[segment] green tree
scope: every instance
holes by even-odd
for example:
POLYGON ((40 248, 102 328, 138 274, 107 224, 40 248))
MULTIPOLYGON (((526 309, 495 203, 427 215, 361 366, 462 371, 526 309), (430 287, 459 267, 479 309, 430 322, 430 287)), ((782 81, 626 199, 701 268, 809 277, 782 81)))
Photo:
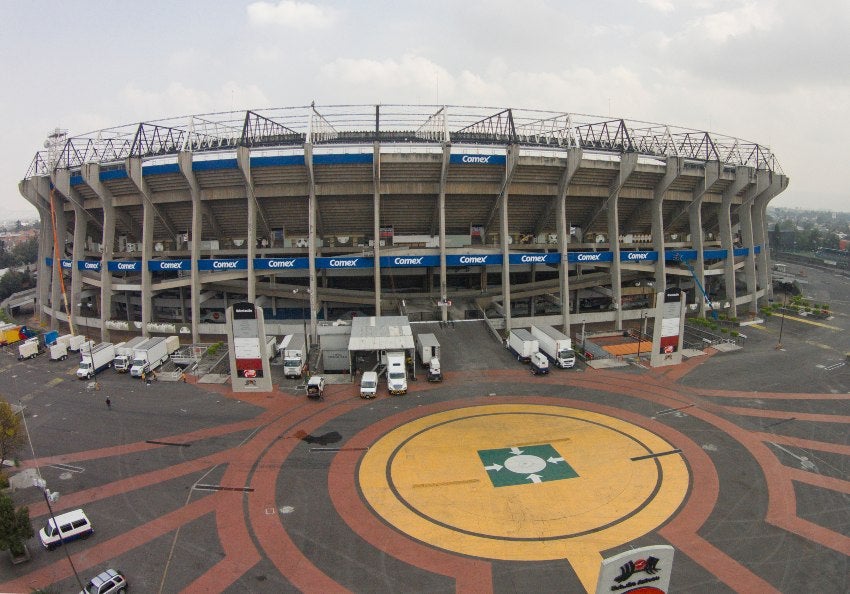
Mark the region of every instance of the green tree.
POLYGON ((34 536, 34 531, 31 524, 28 507, 24 506, 15 510, 13 501, 9 495, 0 493, 0 550, 9 550, 14 557, 24 555, 26 551, 25 546, 26 540, 34 536))
POLYGON ((25 435, 22 429, 21 417, 14 413, 9 403, 4 400, 0 399, 0 466, 6 460, 11 458, 24 443, 25 439, 25 435))
POLYGON ((16 265, 23 265, 36 263, 38 259, 38 236, 32 237, 16 245, 12 249, 12 256, 16 265))

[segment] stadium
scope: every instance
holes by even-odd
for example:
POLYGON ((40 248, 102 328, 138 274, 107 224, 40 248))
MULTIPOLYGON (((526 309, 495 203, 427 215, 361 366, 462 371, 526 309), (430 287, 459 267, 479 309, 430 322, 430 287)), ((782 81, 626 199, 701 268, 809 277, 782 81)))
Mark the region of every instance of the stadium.
POLYGON ((37 209, 41 218, 40 253, 36 306, 43 325, 68 321, 108 340, 110 330, 177 331, 198 341, 201 335, 220 334, 226 306, 245 299, 263 307, 267 320, 305 320, 314 336, 318 322, 359 315, 405 315, 425 321, 488 317, 507 330, 534 315, 553 316, 569 335, 572 324, 598 321, 615 329, 653 314, 653 295, 672 287, 682 288, 694 313, 721 308, 733 317, 755 312, 771 295, 766 206, 789 182, 769 147, 729 136, 675 126, 562 112, 490 107, 415 105, 308 106, 196 115, 114 127, 76 136, 57 129, 36 155, 18 189, 37 209))

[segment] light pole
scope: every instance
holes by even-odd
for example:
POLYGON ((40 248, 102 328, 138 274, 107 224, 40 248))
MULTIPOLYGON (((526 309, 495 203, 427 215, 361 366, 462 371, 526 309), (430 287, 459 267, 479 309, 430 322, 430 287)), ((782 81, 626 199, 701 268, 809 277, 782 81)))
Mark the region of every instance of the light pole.
MULTIPOLYGON (((21 416, 34 461, 37 477, 33 479, 33 485, 41 491, 44 497, 49 512, 49 516, 53 523, 54 528, 58 531, 58 527, 52 507, 51 503, 57 501, 59 496, 58 492, 51 492, 47 489, 46 484, 40 473, 40 469, 37 463, 37 459, 26 421, 25 416, 23 403, 19 401, 21 416)), ((68 560, 80 589, 84 591, 84 586, 68 551, 68 547, 60 533, 60 542, 68 560)))
MULTIPOLYGON (((307 353, 309 353, 310 342, 310 338, 307 332, 306 313, 306 309, 304 301, 301 302, 303 331, 305 339, 305 345, 307 353)), ((302 292, 306 292, 309 300, 311 294, 311 290, 309 289, 293 289, 293 294, 297 294, 302 292)), ((309 356, 305 357, 307 360, 308 372, 309 370, 309 356)))
POLYGON ((782 335, 784 324, 785 312, 785 308, 787 301, 787 293, 783 292, 783 303, 778 342, 775 348, 777 350, 782 349, 782 335))

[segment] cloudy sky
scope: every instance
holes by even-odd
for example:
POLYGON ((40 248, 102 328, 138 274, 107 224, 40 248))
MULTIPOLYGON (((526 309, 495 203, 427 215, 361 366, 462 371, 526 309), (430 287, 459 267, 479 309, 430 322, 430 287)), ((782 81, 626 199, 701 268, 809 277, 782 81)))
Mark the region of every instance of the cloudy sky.
POLYGON ((0 61, 4 75, 0 101, 5 139, 0 146, 0 205, 3 213, 35 213, 16 189, 49 132, 60 126, 73 136, 102 128, 188 114, 315 104, 417 103, 528 108, 628 118, 711 131, 770 146, 790 180, 790 187, 771 204, 850 211, 849 195, 838 160, 850 135, 850 2, 835 0, 599 0, 582 2, 565 0, 410 1, 274 0, 263 1, 201 0, 126 2, 4 0, 0 5, 0 61))

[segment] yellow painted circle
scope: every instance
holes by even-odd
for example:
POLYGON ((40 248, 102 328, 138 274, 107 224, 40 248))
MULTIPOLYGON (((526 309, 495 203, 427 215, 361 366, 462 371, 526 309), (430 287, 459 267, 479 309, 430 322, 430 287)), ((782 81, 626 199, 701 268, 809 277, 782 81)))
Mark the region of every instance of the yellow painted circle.
POLYGON ((689 483, 688 467, 672 445, 646 429, 613 417, 579 409, 544 405, 493 405, 457 409, 423 417, 393 430, 372 446, 361 461, 358 479, 363 495, 375 512, 402 532, 431 545, 467 555, 506 560, 546 560, 608 549, 639 537, 666 521, 685 499, 689 483), (546 446, 556 451, 578 476, 548 480, 539 478, 547 464, 559 464, 557 456, 550 463, 533 454, 546 446), (486 469, 480 452, 507 451, 504 462, 486 469), (508 478, 512 483, 502 487, 493 482, 508 478))

